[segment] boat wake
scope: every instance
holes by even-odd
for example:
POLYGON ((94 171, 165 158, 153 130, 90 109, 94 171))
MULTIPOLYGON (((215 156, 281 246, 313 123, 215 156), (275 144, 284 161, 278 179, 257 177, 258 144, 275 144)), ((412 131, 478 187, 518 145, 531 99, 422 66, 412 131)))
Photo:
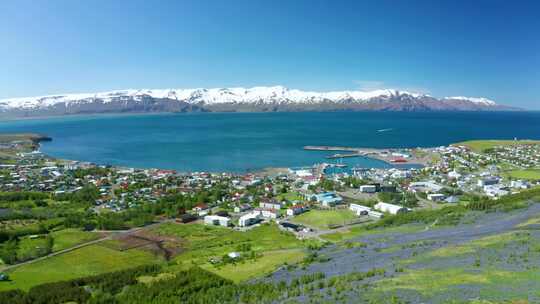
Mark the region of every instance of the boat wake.
POLYGON ((391 131, 394 129, 392 128, 389 128, 385 129, 380 129, 376 131, 378 132, 386 132, 391 131))

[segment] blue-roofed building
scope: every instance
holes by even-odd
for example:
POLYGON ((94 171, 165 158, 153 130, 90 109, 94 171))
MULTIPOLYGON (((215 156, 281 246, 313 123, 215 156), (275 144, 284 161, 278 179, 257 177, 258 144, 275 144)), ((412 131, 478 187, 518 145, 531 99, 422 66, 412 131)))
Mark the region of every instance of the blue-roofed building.
POLYGON ((325 207, 332 207, 336 205, 340 204, 344 201, 343 200, 340 196, 333 192, 323 192, 325 193, 313 194, 309 196, 309 200, 318 202, 320 204, 325 207))

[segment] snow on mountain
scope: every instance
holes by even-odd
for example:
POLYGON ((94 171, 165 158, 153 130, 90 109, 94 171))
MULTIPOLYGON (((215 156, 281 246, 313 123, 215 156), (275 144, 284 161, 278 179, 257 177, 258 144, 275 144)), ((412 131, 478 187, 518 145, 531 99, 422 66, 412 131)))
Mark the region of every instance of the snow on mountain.
POLYGON ((271 87, 192 89, 132 89, 95 93, 54 95, 48 96, 4 99, 0 101, 0 118, 51 116, 78 114, 168 112, 238 112, 313 111, 475 111, 516 110, 516 109, 500 105, 486 98, 454 97, 436 98, 428 95, 390 89, 367 91, 337 91, 323 92, 305 91, 278 86, 271 87))
MULTIPOLYGON (((137 90, 131 89, 97 93, 55 95, 34 97, 14 98, 0 100, 0 108, 7 109, 22 109, 45 108, 60 104, 68 106, 73 104, 90 103, 98 101, 104 103, 115 101, 129 100, 140 101, 146 97, 183 101, 190 104, 200 104, 204 105, 238 103, 276 103, 280 104, 295 103, 306 103, 311 104, 323 102, 366 102, 372 99, 392 99, 398 97, 420 98, 429 96, 425 95, 389 89, 370 91, 347 91, 315 92, 290 89, 280 86, 271 87, 236 88, 190 89, 171 89, 151 90, 147 89, 137 90)), ((483 98, 452 97, 452 99, 469 100, 476 103, 495 104, 491 101, 483 98)))
POLYGON ((488 106, 492 106, 496 105, 496 102, 492 100, 485 98, 466 97, 462 96, 457 96, 453 97, 446 97, 442 99, 445 100, 457 100, 473 102, 473 103, 486 105, 488 106))

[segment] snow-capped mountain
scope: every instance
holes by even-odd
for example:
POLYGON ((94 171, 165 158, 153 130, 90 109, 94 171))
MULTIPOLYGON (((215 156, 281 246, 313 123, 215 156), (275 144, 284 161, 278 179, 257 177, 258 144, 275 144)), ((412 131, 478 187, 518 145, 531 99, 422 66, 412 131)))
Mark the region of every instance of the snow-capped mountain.
POLYGON ((280 86, 271 87, 195 89, 135 90, 122 90, 98 93, 57 95, 34 97, 5 99, 0 101, 0 113, 4 116, 33 116, 96 113, 137 112, 177 112, 200 111, 302 111, 325 110, 391 110, 395 111, 436 110, 459 110, 470 111, 511 109, 486 98, 473 98, 460 96, 438 99, 428 95, 389 89, 370 91, 347 91, 315 92, 290 89, 280 86))

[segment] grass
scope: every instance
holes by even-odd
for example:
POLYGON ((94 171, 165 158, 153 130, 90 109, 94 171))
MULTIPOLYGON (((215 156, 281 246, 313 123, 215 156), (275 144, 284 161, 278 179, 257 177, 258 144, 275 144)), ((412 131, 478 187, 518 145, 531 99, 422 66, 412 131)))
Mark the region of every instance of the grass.
POLYGON ((34 263, 21 266, 9 271, 11 281, 7 282, 0 282, 0 291, 12 289, 17 289, 27 290, 33 286, 45 283, 66 280, 120 270, 123 269, 156 262, 156 258, 151 253, 135 249, 125 251, 121 252, 98 245, 91 245, 67 253, 56 256, 34 263))
POLYGON ((54 252, 69 248, 74 246, 80 244, 94 240, 98 239, 100 237, 99 234, 92 232, 88 232, 82 231, 78 229, 65 229, 53 232, 52 233, 54 239, 53 252, 54 252))
POLYGON ((277 195, 276 199, 279 201, 287 201, 291 202, 296 201, 303 201, 304 199, 300 193, 296 192, 286 192, 288 193, 284 193, 277 195))
POLYGON ((488 149, 492 148, 496 146, 508 146, 528 144, 540 144, 540 141, 530 140, 474 140, 466 141, 453 144, 455 146, 466 146, 476 152, 482 152, 488 149))
POLYGON ((529 292, 536 290, 540 290, 540 277, 537 269, 521 271, 509 271, 485 267, 479 270, 472 270, 465 268, 453 268, 442 270, 422 269, 408 270, 403 274, 393 278, 385 279, 379 281, 376 288, 378 291, 391 292, 405 289, 414 290, 428 297, 447 292, 452 289, 459 290, 460 286, 469 284, 479 291, 482 299, 517 299, 522 298, 529 292))
POLYGON ((285 264, 294 264, 300 262, 306 255, 305 251, 298 249, 288 249, 290 250, 268 251, 262 254, 263 256, 254 260, 249 260, 235 264, 228 264, 219 268, 209 264, 204 265, 201 267, 223 277, 231 280, 237 283, 249 280, 259 276, 268 274, 272 272, 278 267, 285 264))
POLYGON ((315 228, 323 229, 327 229, 334 225, 343 225, 348 223, 357 218, 357 217, 352 211, 345 209, 341 210, 312 210, 302 214, 294 218, 293 222, 301 224, 307 226, 315 228))
POLYGON ((350 228, 346 231, 341 231, 329 234, 320 235, 322 239, 332 242, 339 242, 366 235, 370 235, 388 233, 397 233, 416 232, 425 229, 425 225, 414 224, 412 225, 407 225, 369 230, 364 227, 366 226, 355 226, 350 228))
POLYGON ((184 252, 174 259, 178 262, 184 264, 193 262, 200 265, 207 263, 210 258, 220 257, 234 251, 239 251, 239 245, 249 245, 251 250, 259 253, 263 253, 267 251, 304 248, 304 242, 299 240, 291 233, 282 231, 274 224, 265 224, 254 228, 245 232, 235 231, 227 228, 212 226, 207 226, 200 224, 185 224, 167 223, 154 229, 154 233, 182 238, 184 252))
POLYGON ((540 169, 526 169, 522 170, 513 170, 505 172, 505 176, 515 179, 534 180, 540 180, 540 169))

